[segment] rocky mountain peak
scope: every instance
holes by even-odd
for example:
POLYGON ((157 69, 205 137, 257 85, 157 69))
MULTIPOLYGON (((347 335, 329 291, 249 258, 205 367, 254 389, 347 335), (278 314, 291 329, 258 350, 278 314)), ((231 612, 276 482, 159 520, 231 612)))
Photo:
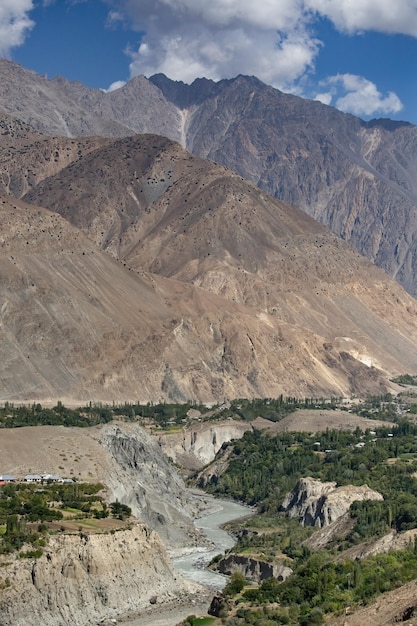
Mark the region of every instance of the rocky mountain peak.
POLYGON ((300 208, 328 227, 392 276, 412 295, 417 295, 417 235, 416 209, 417 205, 417 128, 411 124, 383 119, 366 122, 318 102, 283 93, 264 84, 254 77, 241 76, 217 82, 202 78, 189 85, 171 80, 165 76, 136 77, 117 91, 106 93, 58 78, 50 80, 9 61, 0 62, 0 109, 12 116, 18 112, 19 118, 43 133, 70 137, 90 135, 121 137, 137 133, 156 133, 179 142, 194 154, 226 165, 273 196, 300 208))

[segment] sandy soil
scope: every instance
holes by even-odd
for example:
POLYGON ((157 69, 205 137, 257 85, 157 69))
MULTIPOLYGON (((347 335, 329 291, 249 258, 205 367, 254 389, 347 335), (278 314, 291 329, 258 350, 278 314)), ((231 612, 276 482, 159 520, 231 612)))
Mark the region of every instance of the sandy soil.
POLYGON ((40 426, 9 429, 0 429, 0 474, 12 474, 19 479, 28 473, 50 473, 59 475, 63 477, 72 477, 89 482, 102 481, 108 473, 109 469, 103 449, 94 437, 98 434, 98 428, 68 428, 61 426, 40 426))
POLYGON ((353 430, 358 426, 363 430, 369 429, 373 430, 378 427, 391 425, 392 423, 367 419, 347 411, 339 410, 319 410, 301 409, 287 416, 279 422, 272 422, 259 417, 251 425, 260 428, 265 428, 276 433, 289 431, 304 432, 315 432, 324 431, 328 428, 330 429, 353 430))

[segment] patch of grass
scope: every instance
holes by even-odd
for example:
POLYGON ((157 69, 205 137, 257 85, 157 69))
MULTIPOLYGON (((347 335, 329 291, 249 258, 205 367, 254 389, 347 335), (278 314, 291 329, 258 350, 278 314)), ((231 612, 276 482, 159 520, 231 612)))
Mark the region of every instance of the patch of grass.
POLYGON ((399 458, 402 460, 413 460, 417 458, 417 453, 402 453, 404 454, 400 454, 399 458))
POLYGON ((216 618, 214 617, 206 616, 200 617, 196 617, 193 615, 189 615, 182 623, 181 621, 181 625, 186 626, 208 626, 216 622, 216 618))
POLYGON ((80 516, 84 515, 82 511, 79 509, 74 508, 70 507, 65 507, 63 510, 66 512, 73 514, 80 515, 80 516))
POLYGON ((42 556, 43 552, 41 548, 36 549, 22 552, 21 551, 18 555, 19 558, 38 558, 42 556))
POLYGON ((80 525, 85 526, 96 529, 98 528, 102 528, 102 526, 97 520, 89 519, 86 518, 81 521, 80 520, 80 525))

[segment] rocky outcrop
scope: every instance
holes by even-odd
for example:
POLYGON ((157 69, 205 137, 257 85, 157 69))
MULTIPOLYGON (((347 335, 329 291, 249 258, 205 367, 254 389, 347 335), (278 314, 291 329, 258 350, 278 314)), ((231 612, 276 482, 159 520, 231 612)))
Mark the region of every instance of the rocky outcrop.
POLYGON ((227 469, 229 465, 230 458, 233 452, 233 447, 229 445, 225 450, 221 450, 218 454, 216 459, 206 468, 201 471, 198 476, 197 483, 200 488, 205 488, 208 483, 217 484, 220 477, 227 469))
POLYGON ((254 558, 234 554, 230 554, 222 559, 216 564, 216 568, 221 574, 230 575, 235 572, 240 572, 249 582, 258 582, 273 577, 280 581, 284 580, 293 573, 292 569, 281 564, 275 564, 254 558))
POLYGON ((199 536, 192 521, 206 506, 205 499, 194 495, 188 490, 179 474, 163 453, 155 438, 150 437, 145 430, 135 424, 129 425, 122 424, 109 426, 101 431, 100 442, 112 457, 112 468, 106 478, 106 484, 110 491, 109 500, 117 500, 131 508, 134 515, 157 531, 169 547, 182 545, 199 536))
POLYGON ((336 540, 344 539, 352 530, 355 524, 355 519, 350 516, 349 510, 330 524, 315 532, 302 543, 304 545, 313 550, 324 550, 328 544, 336 540))
POLYGON ((11 584, 1 592, 1 626, 56 626, 64 624, 75 624, 85 626, 148 606, 152 595, 162 600, 185 592, 190 584, 186 582, 173 571, 166 551, 157 534, 142 524, 136 524, 132 528, 111 534, 91 535, 62 535, 51 537, 48 546, 41 557, 36 560, 20 559, 8 564, 3 560, 1 571, 2 580, 8 578, 11 584))
POLYGON ((292 518, 299 517, 301 525, 313 526, 321 528, 330 524, 347 512, 353 502, 365 500, 383 500, 383 496, 366 485, 358 486, 348 485, 337 488, 335 482, 324 482, 308 477, 299 480, 294 490, 286 496, 280 508, 292 518))
POLYGON ((224 422, 197 423, 191 427, 184 430, 180 433, 161 435, 159 438, 160 445, 165 454, 184 467, 196 469, 200 468, 213 461, 216 455, 221 448, 223 444, 235 439, 240 439, 247 430, 252 430, 251 424, 246 422, 240 422, 229 420, 224 422))
POLYGON ((215 595, 212 600, 210 606, 208 610, 208 614, 217 617, 221 616, 222 610, 227 612, 230 608, 230 604, 224 596, 220 595, 215 595))

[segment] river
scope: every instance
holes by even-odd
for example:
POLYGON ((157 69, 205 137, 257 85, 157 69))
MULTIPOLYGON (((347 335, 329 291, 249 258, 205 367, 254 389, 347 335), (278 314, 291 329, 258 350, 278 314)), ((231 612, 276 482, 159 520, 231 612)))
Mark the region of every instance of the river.
POLYGON ((226 522, 248 515, 251 511, 247 508, 237 503, 224 500, 213 500, 213 503, 219 506, 219 510, 201 517, 195 521, 195 526, 201 530, 214 545, 214 548, 191 548, 182 555, 174 558, 173 561, 174 566, 184 577, 208 586, 216 590, 221 590, 225 585, 228 578, 205 568, 213 557, 220 553, 223 553, 234 545, 235 541, 233 537, 221 528, 226 522))
POLYGON ((181 575, 190 580, 202 584, 206 587, 207 592, 199 597, 190 598, 190 603, 178 603, 178 601, 159 605, 142 612, 140 617, 127 617, 120 621, 126 626, 174 626, 190 614, 206 614, 214 591, 223 589, 227 581, 227 577, 206 569, 207 565, 214 556, 232 547, 235 542, 234 538, 220 527, 227 522, 251 514, 251 510, 237 503, 213 498, 213 506, 218 506, 217 510, 200 518, 195 521, 196 527, 202 530, 215 547, 195 547, 185 550, 183 554, 172 559, 175 568, 181 575))

